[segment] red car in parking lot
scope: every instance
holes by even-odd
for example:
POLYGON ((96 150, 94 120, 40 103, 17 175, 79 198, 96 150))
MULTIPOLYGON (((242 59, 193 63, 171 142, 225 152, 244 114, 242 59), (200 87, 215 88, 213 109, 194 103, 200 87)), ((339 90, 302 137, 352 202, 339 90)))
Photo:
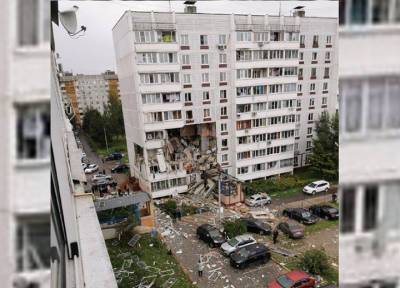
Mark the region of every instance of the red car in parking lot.
POLYGON ((314 278, 309 275, 305 272, 300 270, 294 270, 278 277, 273 281, 268 284, 267 288, 295 288, 293 287, 300 288, 313 288, 316 286, 316 282, 314 278))

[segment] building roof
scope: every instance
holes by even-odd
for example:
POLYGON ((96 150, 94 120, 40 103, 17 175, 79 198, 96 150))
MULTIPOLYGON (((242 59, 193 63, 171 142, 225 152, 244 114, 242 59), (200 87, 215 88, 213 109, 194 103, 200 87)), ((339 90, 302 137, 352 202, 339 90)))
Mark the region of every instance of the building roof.
POLYGON ((107 198, 101 199, 97 198, 94 202, 95 208, 97 212, 98 212, 115 208, 124 207, 135 204, 143 204, 150 201, 151 198, 149 194, 145 192, 139 191, 141 192, 134 192, 133 194, 125 196, 121 196, 105 199, 107 198))

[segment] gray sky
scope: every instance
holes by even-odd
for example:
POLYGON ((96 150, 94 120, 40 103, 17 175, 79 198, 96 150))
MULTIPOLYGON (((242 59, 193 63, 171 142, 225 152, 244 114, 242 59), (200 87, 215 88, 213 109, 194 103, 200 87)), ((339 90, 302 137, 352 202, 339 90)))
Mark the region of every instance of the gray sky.
MULTIPOLYGON (((85 25, 87 28, 85 35, 75 39, 71 38, 66 32, 62 25, 58 27, 54 25, 54 34, 56 46, 56 50, 60 56, 59 63, 61 63, 66 71, 72 71, 73 73, 94 74, 98 74, 108 69, 116 71, 115 58, 112 36, 112 28, 126 10, 143 11, 170 11, 169 4, 172 11, 183 12, 184 6, 182 1, 131 1, 59 1, 59 10, 62 11, 75 5, 79 7, 77 14, 78 26, 85 25)), ((294 7, 301 5, 306 6, 306 16, 331 17, 338 17, 338 1, 197 1, 197 12, 206 13, 211 13, 264 14, 277 15, 279 11, 279 3, 281 2, 281 10, 283 15, 290 15, 290 10, 294 7)))

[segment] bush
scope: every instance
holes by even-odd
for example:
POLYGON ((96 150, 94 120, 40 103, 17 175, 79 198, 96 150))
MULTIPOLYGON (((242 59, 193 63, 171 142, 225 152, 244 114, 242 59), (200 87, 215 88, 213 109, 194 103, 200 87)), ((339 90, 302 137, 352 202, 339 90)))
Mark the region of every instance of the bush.
POLYGON ((247 232, 247 227, 244 222, 239 219, 235 219, 237 220, 228 220, 223 223, 224 230, 229 238, 232 238, 236 236, 241 235, 247 232))
POLYGON ((300 260, 299 264, 302 269, 309 272, 310 273, 316 275, 325 275, 329 273, 330 271, 330 267, 327 255, 326 254, 323 250, 316 249, 312 249, 307 251, 306 251, 302 258, 300 260))
POLYGON ((177 210, 177 205, 175 200, 170 199, 164 203, 164 208, 165 212, 171 216, 174 216, 175 214, 176 208, 177 210))

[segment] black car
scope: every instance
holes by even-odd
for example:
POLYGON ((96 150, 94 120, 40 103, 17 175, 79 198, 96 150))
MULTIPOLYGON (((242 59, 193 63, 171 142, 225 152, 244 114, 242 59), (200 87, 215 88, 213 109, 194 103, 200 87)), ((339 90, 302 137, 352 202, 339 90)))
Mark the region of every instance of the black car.
POLYGON ((277 227, 277 228, 285 234, 290 238, 295 239, 299 239, 304 237, 304 226, 292 220, 290 220, 288 221, 280 222, 277 227))
POLYGON ((272 229, 271 226, 257 219, 249 218, 242 218, 241 220, 246 224, 247 230, 248 232, 257 233, 263 235, 269 235, 272 233, 272 229))
POLYGON ((209 244, 210 247, 218 247, 225 242, 225 238, 223 234, 216 228, 213 226, 209 224, 202 224, 204 225, 200 225, 197 229, 197 234, 198 238, 209 244))
POLYGON ((339 210, 335 208, 328 205, 314 205, 309 208, 309 210, 310 212, 315 215, 325 219, 328 220, 337 220, 339 217, 339 210))
POLYGON ((287 208, 283 210, 282 215, 298 221, 301 223, 306 224, 314 224, 317 222, 318 218, 314 215, 311 214, 307 209, 303 208, 287 208))
POLYGON ((271 252, 269 250, 264 244, 258 243, 252 244, 239 249, 230 255, 230 263, 233 267, 241 269, 246 267, 253 263, 261 263, 263 264, 270 260, 271 256, 271 252))
POLYGON ((112 153, 105 157, 104 160, 107 161, 119 160, 123 158, 123 154, 118 152, 113 152, 115 153, 112 153))
POLYGON ((120 164, 111 169, 111 173, 125 173, 123 172, 129 171, 129 166, 125 164, 120 164))

